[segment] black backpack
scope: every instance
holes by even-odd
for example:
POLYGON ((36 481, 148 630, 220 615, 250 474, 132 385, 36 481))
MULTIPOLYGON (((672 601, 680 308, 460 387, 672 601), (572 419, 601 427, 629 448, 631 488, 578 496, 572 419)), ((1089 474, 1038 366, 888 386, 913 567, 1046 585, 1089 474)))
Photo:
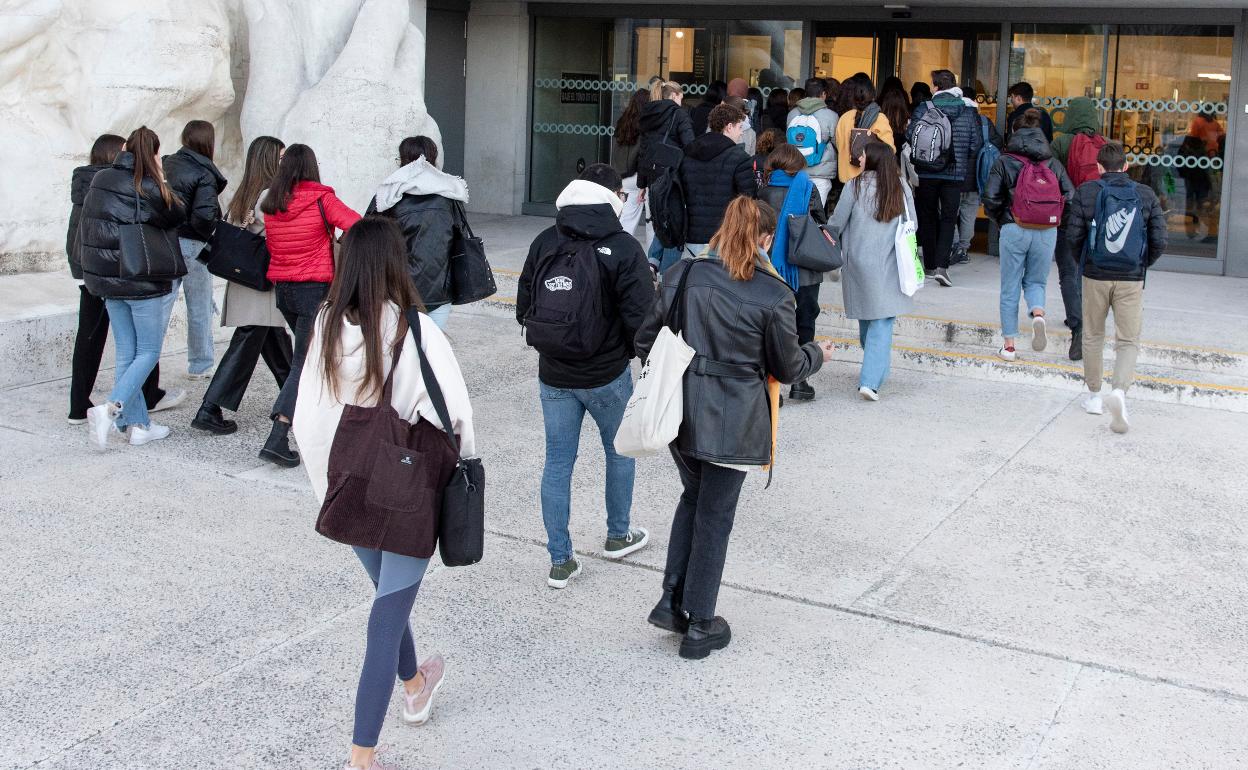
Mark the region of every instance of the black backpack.
POLYGON ((595 355, 600 349, 613 329, 603 299, 602 270, 597 254, 601 242, 560 237, 553 253, 538 256, 534 266, 530 305, 523 322, 526 342, 540 353, 555 358, 572 359, 595 355))
POLYGON ((665 248, 682 248, 685 244, 687 221, 683 187, 678 170, 669 168, 664 170, 650 180, 647 190, 651 223, 656 237, 665 248))

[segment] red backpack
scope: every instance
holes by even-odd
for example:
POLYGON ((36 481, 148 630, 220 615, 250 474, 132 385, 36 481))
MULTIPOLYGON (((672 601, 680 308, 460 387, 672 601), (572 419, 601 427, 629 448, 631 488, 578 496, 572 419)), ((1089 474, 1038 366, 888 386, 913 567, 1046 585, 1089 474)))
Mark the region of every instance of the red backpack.
POLYGON ((1101 179, 1101 174, 1098 167, 1097 155, 1099 151, 1106 143, 1105 137, 1094 133, 1078 133, 1073 138, 1068 150, 1066 169, 1073 185, 1077 188, 1086 182, 1101 179))
POLYGON ((1064 201, 1058 177, 1046 162, 1038 162, 1022 155, 1008 154, 1021 164, 1012 194, 1011 213, 1016 223, 1022 227, 1040 229, 1056 227, 1060 224, 1064 201))

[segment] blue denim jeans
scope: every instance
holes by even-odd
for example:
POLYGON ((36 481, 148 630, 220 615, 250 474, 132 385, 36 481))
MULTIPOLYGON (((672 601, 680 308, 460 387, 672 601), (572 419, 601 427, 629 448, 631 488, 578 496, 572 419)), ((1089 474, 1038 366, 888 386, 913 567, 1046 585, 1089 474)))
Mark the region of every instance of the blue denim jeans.
POLYGON ((866 387, 878 392, 887 380, 890 370, 892 341, 895 317, 859 321, 860 343, 863 349, 863 362, 860 374, 859 387, 866 387))
POLYGON ((1036 229, 1024 228, 1011 222, 1001 227, 999 240, 1000 262, 1000 312, 1002 333, 1005 338, 1013 338, 1018 336, 1018 305, 1021 290, 1030 311, 1044 308, 1047 282, 1056 247, 1057 228, 1036 229))
POLYGON ((213 294, 213 277, 207 270, 206 266, 195 258, 206 245, 201 241, 183 238, 178 239, 188 271, 182 282, 187 308, 187 319, 188 373, 199 374, 210 370, 214 363, 213 316, 216 309, 213 294))
POLYGON ((574 555, 569 533, 571 482, 578 451, 583 418, 587 410, 598 427, 606 458, 606 487, 607 537, 624 537, 629 530, 636 461, 615 452, 614 438, 622 420, 624 409, 633 390, 630 368, 626 368, 613 382, 593 389, 560 389, 539 382, 545 432, 546 456, 541 485, 542 512, 552 564, 562 564, 574 555))
POLYGON ((115 345, 115 383, 108 400, 123 404, 117 423, 118 430, 124 430, 130 425, 146 426, 150 424, 146 402, 141 392, 142 385, 159 360, 168 321, 171 304, 166 296, 144 299, 105 299, 115 345))
POLYGON ((427 314, 440 330, 445 330, 453 305, 448 303, 433 310, 428 311, 427 314))
POLYGON ((684 250, 672 248, 670 249, 663 246, 657 237, 654 237, 650 244, 647 255, 648 261, 658 269, 660 273, 665 271, 680 260, 684 254, 684 250))

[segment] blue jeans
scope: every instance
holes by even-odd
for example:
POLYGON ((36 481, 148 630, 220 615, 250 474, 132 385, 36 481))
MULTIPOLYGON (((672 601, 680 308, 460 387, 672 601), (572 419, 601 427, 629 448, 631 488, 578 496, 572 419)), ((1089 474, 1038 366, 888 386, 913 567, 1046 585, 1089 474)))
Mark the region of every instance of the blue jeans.
POLYGON ((213 277, 207 270, 206 266, 195 258, 205 246, 204 242, 180 237, 179 242, 188 271, 182 282, 187 308, 188 373, 200 374, 211 369, 214 363, 213 317, 215 310, 213 291, 213 277))
POLYGON ((568 528, 570 517, 571 480, 576 459, 584 414, 588 412, 598 427, 606 458, 606 488, 605 497, 608 538, 628 535, 635 473, 635 460, 615 452, 614 439, 633 388, 630 368, 626 368, 613 382, 593 389, 562 389, 539 383, 545 431, 546 456, 541 485, 542 512, 552 564, 561 564, 573 557, 573 550, 568 528))
POLYGON ((449 318, 453 305, 449 303, 432 310, 428 310, 427 314, 440 330, 445 330, 446 324, 449 318))
POLYGON ((650 243, 647 256, 648 261, 658 269, 660 273, 677 263, 682 258, 684 251, 680 249, 670 248, 664 248, 659 240, 656 236, 650 243))
POLYGON ((895 317, 859 321, 860 343, 864 352, 859 385, 878 392, 886 381, 890 370, 891 350, 895 317))
POLYGON ((105 299, 115 343, 115 382, 108 401, 122 403, 122 410, 117 422, 118 429, 124 431, 130 425, 146 426, 150 425, 146 402, 141 392, 142 385, 159 360, 169 316, 169 295, 145 299, 105 299))
POLYGON ((1002 331, 1004 338, 1013 338, 1018 336, 1018 309, 1020 289, 1030 310, 1044 309, 1047 283, 1056 248, 1057 228, 1036 229, 1024 228, 1012 222, 1001 227, 999 240, 1000 262, 1000 312, 1002 331))

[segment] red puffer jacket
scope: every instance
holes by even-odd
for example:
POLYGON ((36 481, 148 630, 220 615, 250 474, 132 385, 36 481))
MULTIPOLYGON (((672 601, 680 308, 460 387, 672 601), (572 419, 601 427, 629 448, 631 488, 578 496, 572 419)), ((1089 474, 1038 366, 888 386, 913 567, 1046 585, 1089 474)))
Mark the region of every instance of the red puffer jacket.
POLYGON ((301 181, 296 184, 286 211, 264 215, 265 234, 271 259, 267 277, 272 282, 331 282, 334 275, 333 249, 317 201, 321 201, 326 219, 332 227, 346 231, 360 219, 360 215, 337 198, 332 188, 316 182, 301 181))

